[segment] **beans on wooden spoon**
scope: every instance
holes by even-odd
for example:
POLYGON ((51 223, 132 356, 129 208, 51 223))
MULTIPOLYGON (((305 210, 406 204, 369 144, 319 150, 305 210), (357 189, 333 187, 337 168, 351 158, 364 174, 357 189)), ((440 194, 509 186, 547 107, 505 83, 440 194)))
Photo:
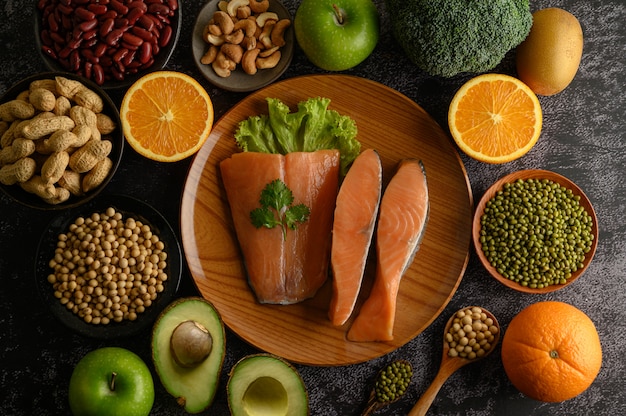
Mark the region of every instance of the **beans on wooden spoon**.
POLYGON ((361 416, 367 416, 400 399, 405 393, 411 381, 413 373, 411 364, 405 360, 396 360, 380 370, 376 378, 376 381, 369 398, 366 407, 361 416))
POLYGON ((464 366, 487 356, 493 351, 500 338, 500 327, 495 316, 485 309, 473 305, 459 310, 452 316, 446 324, 443 343, 443 354, 441 364, 437 374, 429 387, 410 411, 408 416, 421 416, 425 415, 443 384, 455 371, 464 366))

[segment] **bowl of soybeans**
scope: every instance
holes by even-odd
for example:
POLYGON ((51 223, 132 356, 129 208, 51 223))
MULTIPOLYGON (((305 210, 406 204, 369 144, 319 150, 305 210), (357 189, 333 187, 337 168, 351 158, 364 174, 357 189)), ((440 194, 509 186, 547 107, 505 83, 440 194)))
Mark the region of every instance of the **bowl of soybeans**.
POLYGON ((38 0, 34 14, 35 24, 35 38, 38 50, 46 66, 52 71, 65 71, 80 75, 92 81, 105 89, 126 88, 148 72, 161 69, 166 65, 174 50, 179 37, 182 21, 181 0, 128 1, 114 0, 103 2, 93 1, 71 2, 60 0, 38 0))
POLYGON ((553 171, 532 169, 514 172, 504 176, 487 189, 477 205, 473 220, 473 241, 476 252, 483 266, 492 277, 504 285, 517 291, 535 294, 550 293, 572 284, 584 274, 593 259, 598 243, 598 222, 593 206, 581 188, 564 176, 553 171))
POLYGON ((108 94, 92 81, 78 75, 64 72, 47 72, 29 76, 10 87, 0 99, 0 188, 9 198, 28 207, 41 210, 64 210, 86 203, 96 197, 108 184, 114 175, 121 160, 125 143, 118 109, 108 94))
POLYGON ((111 195, 103 197, 77 208, 64 211, 49 224, 41 236, 36 255, 35 270, 36 285, 40 296, 56 318, 67 328, 84 336, 97 339, 108 339, 128 337, 150 328, 160 313, 174 298, 178 289, 182 271, 182 258, 180 245, 172 228, 166 219, 150 205, 137 199, 122 195, 111 195))

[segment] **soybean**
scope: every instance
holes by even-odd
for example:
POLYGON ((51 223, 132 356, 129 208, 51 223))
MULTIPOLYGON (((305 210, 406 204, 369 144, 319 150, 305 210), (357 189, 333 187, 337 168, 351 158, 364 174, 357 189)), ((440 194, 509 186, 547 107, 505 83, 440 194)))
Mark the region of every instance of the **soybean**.
POLYGON ((565 284, 575 271, 583 267, 585 256, 590 251, 594 237, 592 231, 592 218, 580 203, 580 196, 576 195, 569 189, 548 179, 521 179, 505 185, 486 205, 481 220, 481 229, 480 242, 482 250, 489 262, 503 277, 530 288, 542 288, 557 284, 565 284))
POLYGON ((499 329, 496 323, 479 307, 470 307, 457 311, 449 330, 445 335, 445 340, 449 347, 448 354, 451 357, 456 357, 465 358, 470 360, 482 357, 494 346, 499 329))
POLYGON ((164 244, 148 225, 137 219, 130 217, 125 219, 121 213, 110 207, 101 213, 95 213, 88 217, 77 217, 65 233, 59 234, 54 255, 48 264, 52 270, 47 279, 54 291, 54 296, 69 310, 88 323, 99 325, 105 325, 111 322, 133 321, 153 303, 164 289, 167 279, 167 254, 164 244))

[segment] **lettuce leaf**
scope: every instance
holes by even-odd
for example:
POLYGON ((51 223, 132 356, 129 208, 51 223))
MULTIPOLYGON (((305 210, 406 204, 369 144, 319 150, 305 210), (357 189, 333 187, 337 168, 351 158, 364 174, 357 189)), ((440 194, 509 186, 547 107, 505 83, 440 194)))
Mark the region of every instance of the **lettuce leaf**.
POLYGON ((235 137, 237 144, 243 151, 282 154, 299 151, 306 152, 312 152, 317 150, 336 149, 340 150, 341 172, 344 176, 350 165, 360 152, 360 142, 356 139, 357 129, 355 121, 349 117, 340 114, 336 111, 327 109, 331 99, 318 97, 308 99, 299 103, 297 107, 297 111, 292 113, 287 105, 277 98, 267 98, 268 106, 268 114, 252 116, 240 122, 235 137))

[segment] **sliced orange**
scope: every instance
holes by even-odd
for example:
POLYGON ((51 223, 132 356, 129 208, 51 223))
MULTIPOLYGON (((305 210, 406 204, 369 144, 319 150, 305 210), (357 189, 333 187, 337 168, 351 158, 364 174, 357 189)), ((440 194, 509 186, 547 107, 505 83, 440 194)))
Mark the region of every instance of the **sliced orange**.
POLYGON ((501 74, 483 74, 469 80, 459 89, 453 98, 449 108, 448 119, 451 134, 460 149, 470 157, 486 163, 505 163, 519 158, 524 155, 536 144, 542 130, 542 110, 537 96, 526 84, 514 77, 501 74))
POLYGON ((214 111, 211 99, 205 89, 193 78, 183 73, 172 71, 156 71, 141 77, 127 90, 121 103, 120 113, 123 131, 127 141, 136 152, 150 159, 165 162, 172 162, 181 160, 196 153, 207 139, 212 129, 214 118, 214 111))

